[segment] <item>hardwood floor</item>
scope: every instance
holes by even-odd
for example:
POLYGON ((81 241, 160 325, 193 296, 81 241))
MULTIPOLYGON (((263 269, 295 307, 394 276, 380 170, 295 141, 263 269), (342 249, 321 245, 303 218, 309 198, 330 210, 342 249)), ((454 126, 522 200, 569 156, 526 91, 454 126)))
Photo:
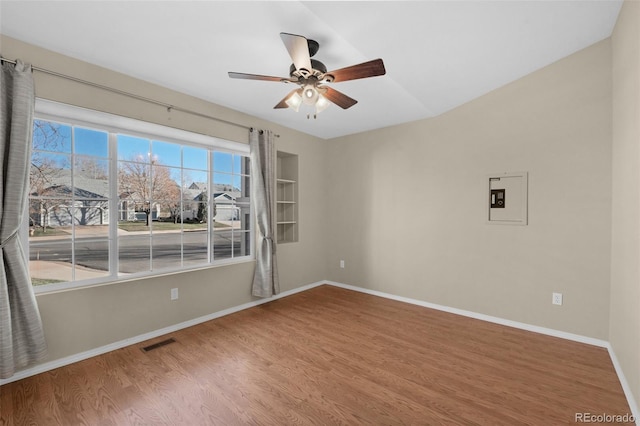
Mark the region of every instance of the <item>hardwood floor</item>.
POLYGON ((458 424, 463 425, 554 425, 575 423, 575 413, 622 415, 631 412, 606 350, 329 286, 320 287, 119 350, 0 387, 0 425, 246 425, 334 425, 458 424), (171 337, 177 341, 146 352, 140 349, 171 337))

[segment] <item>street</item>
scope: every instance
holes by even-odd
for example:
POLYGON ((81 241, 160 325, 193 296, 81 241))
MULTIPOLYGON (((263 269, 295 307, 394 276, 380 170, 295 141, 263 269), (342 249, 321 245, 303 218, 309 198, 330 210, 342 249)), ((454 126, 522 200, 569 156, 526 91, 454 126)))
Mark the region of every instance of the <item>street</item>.
MULTIPOLYGON (((182 253, 184 265, 191 264, 206 263, 208 254, 207 243, 207 232, 204 230, 179 233, 175 232, 161 233, 154 234, 151 245, 149 236, 127 235, 118 237, 119 257, 119 272, 126 273, 135 273, 151 270, 150 259, 152 252, 153 270, 181 266, 180 235, 182 235, 182 253)), ((76 238, 75 260, 77 265, 96 270, 108 270, 109 265, 108 250, 108 244, 107 240, 99 241, 84 238, 76 238)), ((30 260, 65 262, 71 263, 72 257, 72 250, 70 240, 61 238, 35 242, 30 242, 30 260)), ((241 249, 241 237, 249 234, 234 232, 234 240, 232 245, 232 232, 228 231, 214 232, 214 259, 223 259, 232 257, 232 246, 236 256, 242 256, 241 249)))

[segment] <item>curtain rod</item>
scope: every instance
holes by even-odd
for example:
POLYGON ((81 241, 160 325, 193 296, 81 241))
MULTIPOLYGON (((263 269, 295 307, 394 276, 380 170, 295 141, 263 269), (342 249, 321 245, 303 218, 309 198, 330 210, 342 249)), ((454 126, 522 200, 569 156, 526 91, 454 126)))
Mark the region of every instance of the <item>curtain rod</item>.
MULTIPOLYGON (((31 65, 32 70, 58 77, 103 90, 149 103, 161 106, 166 108, 169 113, 172 109, 173 110, 220 122, 226 124, 246 129, 252 131, 253 127, 222 119, 196 111, 184 108, 153 99, 114 88, 71 76, 43 68, 31 65)), ((17 64, 17 61, 0 57, 0 61, 13 64, 17 64)), ((277 134, 274 134, 275 137, 281 137, 277 134)))

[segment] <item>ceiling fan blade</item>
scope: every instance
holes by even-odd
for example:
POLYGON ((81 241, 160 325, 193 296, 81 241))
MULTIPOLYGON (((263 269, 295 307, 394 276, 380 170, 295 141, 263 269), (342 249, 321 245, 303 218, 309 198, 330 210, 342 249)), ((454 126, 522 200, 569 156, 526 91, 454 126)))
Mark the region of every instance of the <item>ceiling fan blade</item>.
POLYGON ((281 38, 290 55, 297 70, 304 69, 308 71, 312 71, 311 61, 309 53, 309 47, 307 39, 303 36, 286 33, 280 33, 281 38))
POLYGON ((290 78, 283 77, 267 76, 254 74, 250 74, 234 72, 227 72, 230 78, 240 79, 257 80, 263 81, 284 82, 297 82, 297 80, 290 78))
POLYGON ((325 87, 322 89, 326 89, 322 94, 325 98, 344 109, 347 109, 356 104, 358 101, 330 87, 325 87))
POLYGON ((324 75, 329 75, 333 76, 333 82, 339 82, 371 77, 387 74, 382 59, 376 59, 371 61, 328 72, 324 75))
POLYGON ((288 94, 275 106, 274 105, 274 109, 289 108, 289 106, 286 102, 297 92, 301 92, 301 89, 294 89, 288 94))

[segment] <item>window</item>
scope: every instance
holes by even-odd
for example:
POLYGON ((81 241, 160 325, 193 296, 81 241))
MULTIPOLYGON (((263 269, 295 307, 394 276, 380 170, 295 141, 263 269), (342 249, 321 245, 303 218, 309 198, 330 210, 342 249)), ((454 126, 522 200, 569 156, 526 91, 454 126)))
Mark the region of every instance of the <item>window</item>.
POLYGON ((51 102, 38 100, 34 128, 28 219, 30 272, 34 286, 50 289, 113 280, 118 278, 164 272, 251 259, 253 243, 248 146, 241 144, 51 102))

